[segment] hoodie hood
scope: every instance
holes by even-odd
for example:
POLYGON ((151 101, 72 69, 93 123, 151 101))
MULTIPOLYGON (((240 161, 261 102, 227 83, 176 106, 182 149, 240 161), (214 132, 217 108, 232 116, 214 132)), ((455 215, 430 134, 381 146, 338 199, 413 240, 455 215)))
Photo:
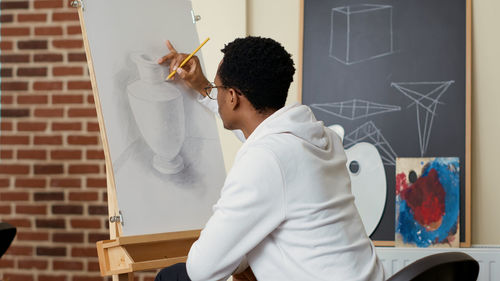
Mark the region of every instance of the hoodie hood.
POLYGON ((325 132, 325 128, 322 121, 317 121, 311 109, 307 106, 296 103, 284 107, 280 109, 267 118, 254 130, 245 143, 250 143, 263 137, 272 134, 277 134, 286 133, 291 134, 321 149, 325 149, 328 145, 328 138, 325 132))

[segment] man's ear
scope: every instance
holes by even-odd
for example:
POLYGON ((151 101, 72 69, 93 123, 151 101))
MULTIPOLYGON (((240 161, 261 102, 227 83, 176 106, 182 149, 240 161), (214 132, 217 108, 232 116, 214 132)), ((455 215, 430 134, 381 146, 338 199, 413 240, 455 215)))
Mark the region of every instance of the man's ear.
POLYGON ((229 89, 228 88, 229 92, 228 99, 229 97, 229 103, 231 106, 234 111, 240 104, 240 98, 241 98, 234 89, 230 88, 229 89))

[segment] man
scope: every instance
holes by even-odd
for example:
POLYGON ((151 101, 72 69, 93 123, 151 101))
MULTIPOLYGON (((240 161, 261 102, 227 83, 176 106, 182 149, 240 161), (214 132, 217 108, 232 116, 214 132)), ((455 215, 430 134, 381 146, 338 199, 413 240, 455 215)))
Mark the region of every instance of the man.
MULTIPOLYGON (((225 128, 231 130, 241 130, 246 140, 236 156, 235 162, 227 177, 212 216, 189 252, 187 263, 164 269, 157 275, 157 280, 224 280, 247 262, 258 281, 297 280, 383 280, 383 270, 370 240, 367 236, 355 206, 353 196, 350 191, 350 180, 346 165, 346 157, 339 137, 315 118, 309 107, 297 104, 284 106, 295 69, 291 57, 280 44, 269 38, 248 37, 234 40, 223 48, 224 57, 220 63, 213 85, 202 74, 198 58, 193 58, 182 68, 177 68, 187 54, 180 54, 167 42, 170 53, 157 62, 162 63, 169 62, 171 70, 176 70, 180 78, 190 87, 200 93, 201 102, 218 111, 225 128)), ((248 268, 243 274, 247 276, 251 272, 248 268)))

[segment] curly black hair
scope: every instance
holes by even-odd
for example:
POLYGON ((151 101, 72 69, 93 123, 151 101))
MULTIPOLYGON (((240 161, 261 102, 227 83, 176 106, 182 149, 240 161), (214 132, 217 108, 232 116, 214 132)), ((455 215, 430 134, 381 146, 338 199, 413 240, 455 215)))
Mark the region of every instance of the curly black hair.
POLYGON ((295 72, 294 63, 290 55, 281 44, 270 38, 266 38, 249 36, 245 38, 239 38, 228 44, 221 50, 224 54, 223 59, 218 71, 218 74, 224 86, 235 88, 241 92, 250 102, 257 111, 262 112, 269 109, 277 110, 284 106, 289 88, 295 72))

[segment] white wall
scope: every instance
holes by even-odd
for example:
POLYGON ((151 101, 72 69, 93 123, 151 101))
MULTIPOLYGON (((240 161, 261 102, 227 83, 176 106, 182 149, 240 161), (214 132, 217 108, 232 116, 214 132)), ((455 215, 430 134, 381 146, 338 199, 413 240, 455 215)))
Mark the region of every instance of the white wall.
POLYGON ((500 133, 499 115, 500 111, 500 86, 499 82, 500 74, 499 68, 500 64, 500 38, 498 30, 500 19, 498 12, 500 8, 500 0, 472 0, 473 10, 473 28, 472 33, 473 41, 472 52, 473 65, 472 72, 473 81, 472 100, 472 242, 478 244, 500 244, 500 220, 498 216, 500 212, 500 184, 497 175, 500 175, 500 147, 499 143, 500 133))

